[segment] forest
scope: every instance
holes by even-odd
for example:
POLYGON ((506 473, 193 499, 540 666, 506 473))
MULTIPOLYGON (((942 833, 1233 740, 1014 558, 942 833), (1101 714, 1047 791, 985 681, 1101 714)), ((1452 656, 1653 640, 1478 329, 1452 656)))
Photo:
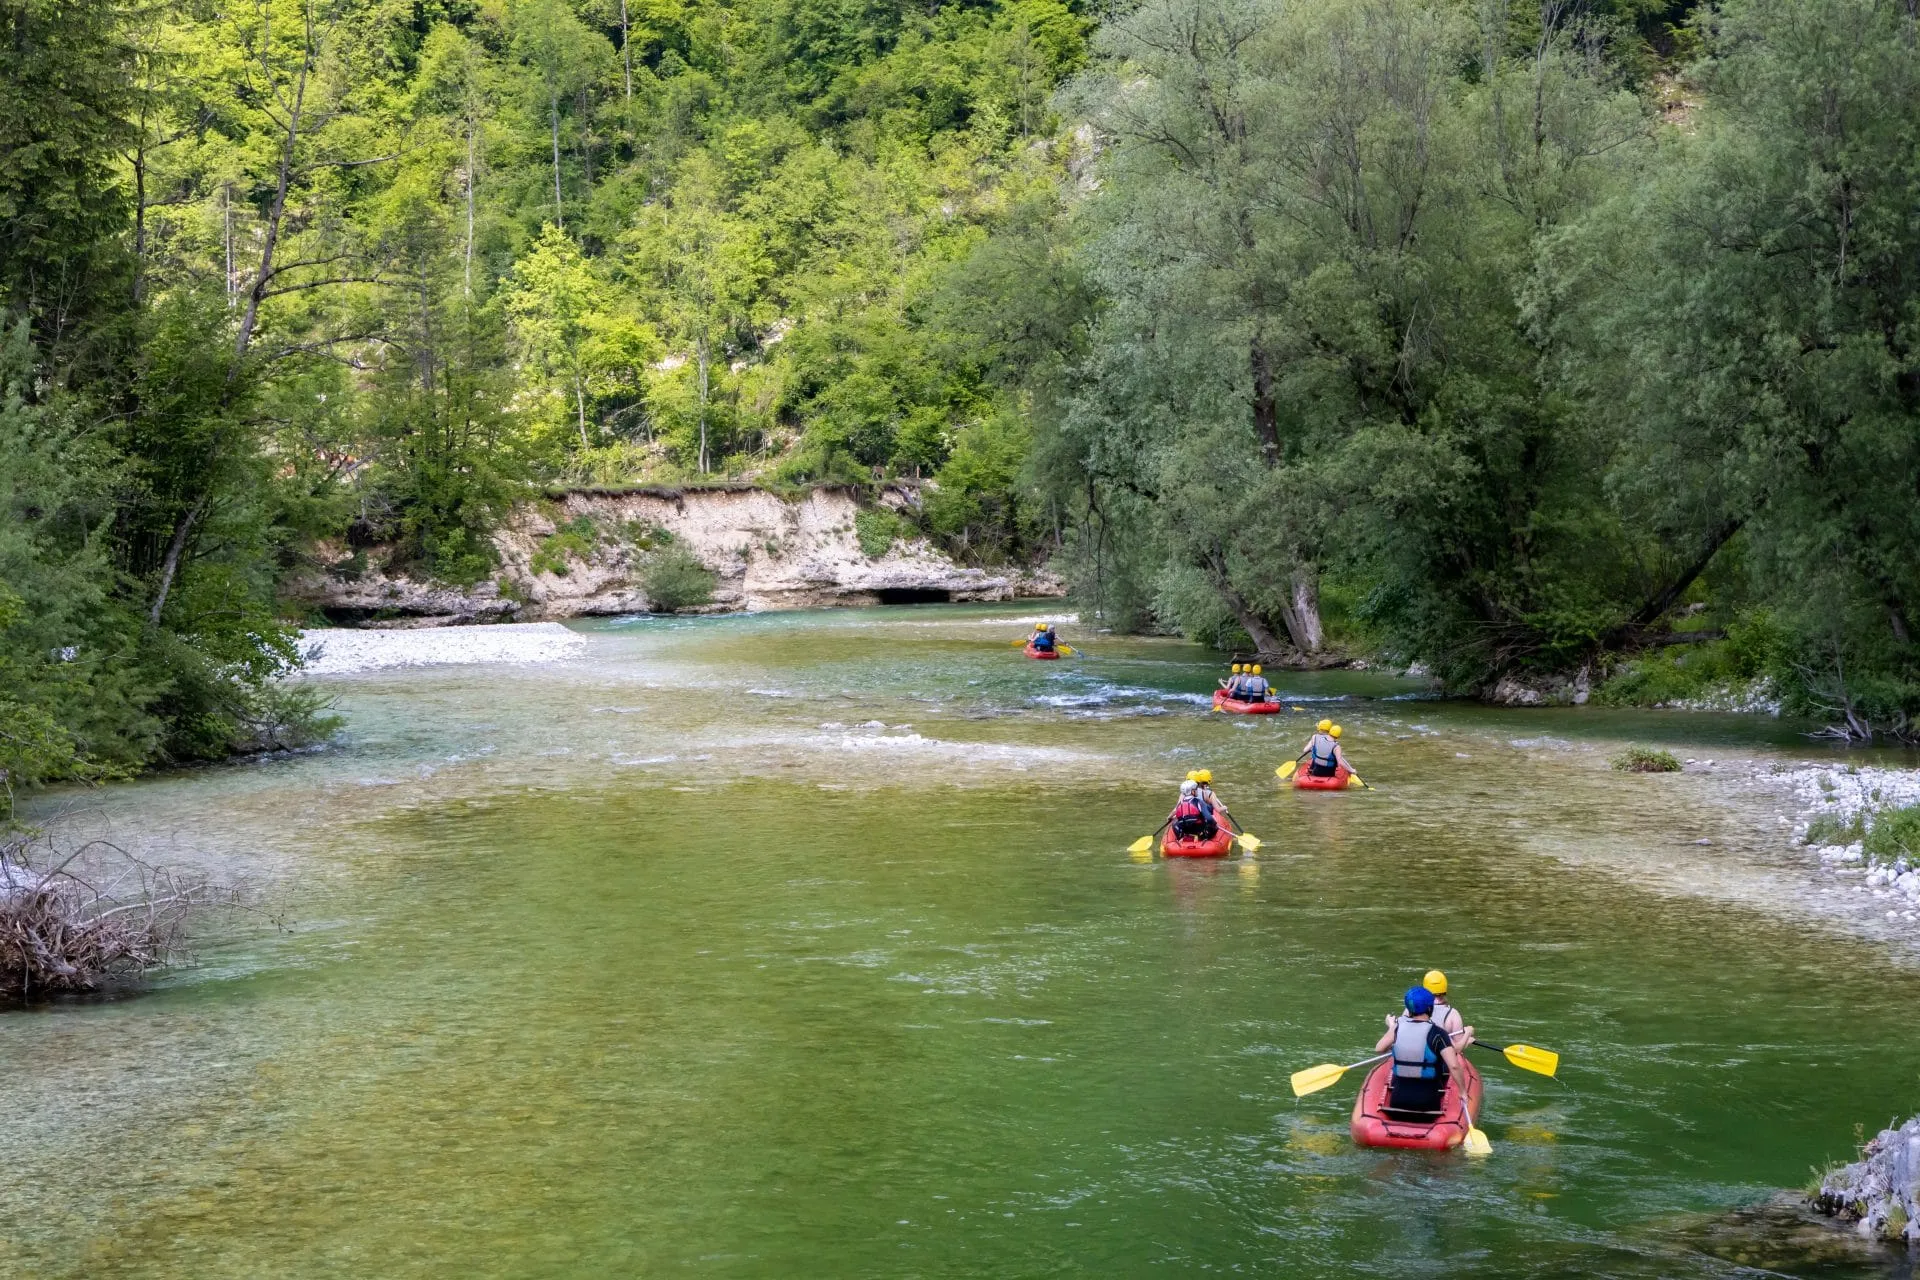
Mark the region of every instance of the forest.
POLYGON ((1591 0, 1152 0, 1100 9, 1059 0, 110 0, 0 0, 0 789, 294 745, 328 733, 326 709, 297 682, 297 625, 277 588, 323 538, 394 545, 419 577, 470 584, 494 568, 489 533, 514 503, 554 485, 923 482, 922 532, 966 560, 1052 562, 1092 625, 1169 632, 1309 664, 1357 654, 1426 666, 1452 692, 1577 677, 1603 700, 1652 701, 1714 681, 1766 681, 1786 708, 1855 741, 1920 736, 1920 558, 1920 16, 1891 0, 1591 0))

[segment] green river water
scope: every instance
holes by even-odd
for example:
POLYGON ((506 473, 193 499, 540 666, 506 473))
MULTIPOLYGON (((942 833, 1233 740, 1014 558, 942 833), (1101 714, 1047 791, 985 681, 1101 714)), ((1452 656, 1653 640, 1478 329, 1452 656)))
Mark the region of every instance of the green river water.
POLYGON ((1592 711, 1522 712, 1411 698, 1407 683, 1358 673, 1279 677, 1304 714, 1252 719, 1205 714, 1219 658, 1179 642, 1088 637, 1083 660, 1034 664, 1005 646, 1034 608, 936 606, 849 612, 586 622, 584 655, 558 665, 425 667, 331 679, 349 730, 331 750, 40 800, 150 856, 243 876, 284 927, 246 915, 142 995, 0 1013, 7 1122, 0 1132, 0 1273, 57 1277, 1275 1275, 1910 1275, 1903 1261, 1850 1249, 1816 1258, 1753 1207, 1920 1103, 1919 972, 1899 936, 1846 902, 1787 840, 1784 803, 1750 774, 1814 749, 1769 720, 1592 711), (1296 1103, 1290 1071, 1365 1056, 1401 989, 1441 966, 1483 1039, 1536 1042, 1564 1055, 1558 1080, 1486 1065, 1489 1158, 1358 1150, 1346 1134, 1358 1074, 1296 1103), (1132 859, 1125 846, 1162 819, 1180 775, 1200 764, 1264 848, 1255 858, 1191 864, 1132 859), (1295 794, 1272 777, 1328 705, 1375 793, 1295 794), (1629 738, 1715 761, 1712 773, 1623 777, 1605 759, 1629 738))

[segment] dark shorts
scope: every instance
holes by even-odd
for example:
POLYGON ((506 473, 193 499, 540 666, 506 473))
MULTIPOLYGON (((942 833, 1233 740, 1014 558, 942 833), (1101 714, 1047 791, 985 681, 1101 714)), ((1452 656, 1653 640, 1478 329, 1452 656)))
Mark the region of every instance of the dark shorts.
POLYGON ((1445 1080, 1406 1080, 1394 1079, 1390 1085, 1387 1105, 1390 1110, 1420 1113, 1436 1113, 1440 1110, 1445 1088, 1445 1080))
POLYGON ((1339 767, 1337 763, 1323 766, 1316 763, 1310 763, 1308 770, 1309 776, 1322 777, 1331 777, 1337 775, 1339 767))

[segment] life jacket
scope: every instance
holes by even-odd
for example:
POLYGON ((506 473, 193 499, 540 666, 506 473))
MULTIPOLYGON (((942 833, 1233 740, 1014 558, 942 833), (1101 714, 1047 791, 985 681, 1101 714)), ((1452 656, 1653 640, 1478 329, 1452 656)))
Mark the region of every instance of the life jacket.
POLYGON ((1458 1011, 1448 1002, 1437 999, 1431 1018, 1433 1023, 1452 1035, 1457 1035, 1464 1030, 1464 1020, 1458 1011))
POLYGON ((1176 807, 1170 823, 1176 831, 1183 834, 1196 830, 1204 832, 1217 826, 1210 807, 1196 798, 1183 798, 1176 807))
POLYGON ((1337 767, 1337 743, 1329 735, 1316 732, 1308 744, 1310 762, 1313 767, 1330 771, 1337 767))
POLYGON ((1036 649, 1049 650, 1055 646, 1055 638, 1054 633, 1047 631, 1035 633, 1030 642, 1036 649))
POLYGON ((1247 701, 1259 701, 1264 699, 1268 691, 1269 687, 1263 676, 1257 676, 1245 677, 1240 698, 1247 701))
POLYGON ((1444 1078, 1445 1070, 1443 1063, 1427 1041, 1434 1027, 1430 1021, 1416 1021, 1407 1015, 1396 1019, 1394 1040, 1392 1048, 1393 1074, 1396 1079, 1430 1081, 1444 1078))

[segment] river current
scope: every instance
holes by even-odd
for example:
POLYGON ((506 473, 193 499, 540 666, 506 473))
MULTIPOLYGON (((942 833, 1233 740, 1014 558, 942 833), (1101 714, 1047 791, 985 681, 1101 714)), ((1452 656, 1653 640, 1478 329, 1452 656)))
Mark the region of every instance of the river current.
POLYGON ((1816 750, 1774 721, 1661 713, 1501 710, 1422 698, 1410 683, 1362 672, 1278 677, 1293 713, 1259 718, 1207 714, 1219 656, 1181 642, 1084 636, 1084 658, 1037 664, 1009 646, 1034 607, 932 607, 581 623, 585 653, 557 665, 429 667, 329 678, 348 729, 332 749, 38 799, 35 812, 159 859, 245 879, 260 910, 225 921, 198 958, 137 995, 1 1013, 0 1273, 63 1277, 1276 1275, 1675 1276, 1908 1274, 1886 1256, 1784 1246, 1779 1224, 1744 1232, 1742 1216, 1920 1104, 1920 971, 1895 934, 1836 905, 1831 881, 1788 844, 1783 801, 1742 777, 1816 750), (1286 1080, 1298 1067, 1364 1058, 1402 990, 1437 965, 1484 1040, 1541 1044, 1563 1055, 1556 1080, 1484 1062, 1491 1158, 1357 1150, 1346 1132, 1360 1074, 1296 1102, 1286 1080), (1203 766, 1262 850, 1215 863, 1138 860, 1126 846, 1159 823, 1185 770, 1203 766), (1372 793, 1295 794, 1273 776, 1321 714, 1333 715, 1372 793), (1708 772, 1621 776, 1605 760, 1627 741, 1669 746, 1708 772))

